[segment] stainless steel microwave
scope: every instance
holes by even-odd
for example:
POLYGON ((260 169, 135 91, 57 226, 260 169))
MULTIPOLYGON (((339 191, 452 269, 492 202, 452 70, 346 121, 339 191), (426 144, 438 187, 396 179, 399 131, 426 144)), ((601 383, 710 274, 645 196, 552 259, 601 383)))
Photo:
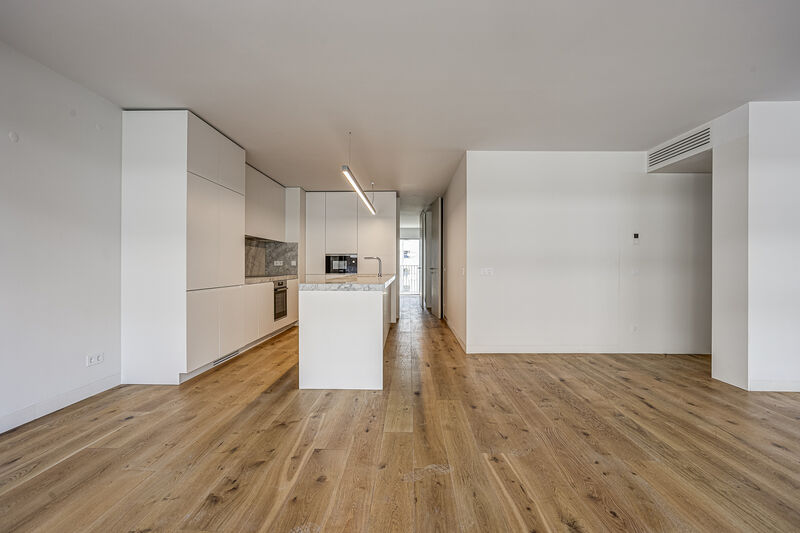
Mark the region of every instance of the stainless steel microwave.
POLYGON ((326 254, 325 269, 326 274, 338 273, 349 274, 353 274, 357 273, 357 254, 348 254, 344 255, 338 254, 326 254))

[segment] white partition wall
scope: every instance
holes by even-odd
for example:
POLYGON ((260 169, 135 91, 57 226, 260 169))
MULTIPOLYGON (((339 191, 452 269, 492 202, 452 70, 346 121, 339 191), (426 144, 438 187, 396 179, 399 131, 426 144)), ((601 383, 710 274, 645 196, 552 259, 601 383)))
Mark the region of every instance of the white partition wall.
POLYGON ((800 188, 800 102, 754 102, 741 107, 713 121, 714 237, 714 287, 712 377, 749 390, 800 391, 800 327, 800 212, 797 208, 800 188))
POLYGON ((466 156, 466 343, 468 352, 575 353, 597 352, 616 353, 710 353, 711 255, 711 180, 708 174, 646 174, 644 152, 469 152, 466 156))

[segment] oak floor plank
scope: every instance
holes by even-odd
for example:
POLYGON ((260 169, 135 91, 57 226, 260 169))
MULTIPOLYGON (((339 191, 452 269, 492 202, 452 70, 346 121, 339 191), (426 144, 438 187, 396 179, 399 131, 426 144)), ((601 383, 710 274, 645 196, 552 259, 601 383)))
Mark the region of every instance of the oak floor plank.
POLYGON ((286 532, 319 531, 325 522, 332 507, 334 496, 344 468, 346 454, 346 450, 336 450, 314 449, 306 466, 303 470, 298 481, 288 494, 277 517, 273 520, 267 522, 261 531, 266 532, 286 532))
POLYGON ((749 393, 711 379, 709 356, 648 354, 568 355, 466 355, 446 325, 422 310, 417 299, 403 296, 401 320, 389 332, 384 355, 384 391, 299 391, 296 329, 291 329, 181 386, 119 386, 0 435, 0 531, 183 531, 187 532, 326 531, 569 531, 623 530, 658 531, 800 531, 800 393, 749 393))
POLYGON ((413 436, 409 433, 384 433, 382 440, 376 478, 371 501, 369 521, 369 529, 373 531, 386 532, 404 532, 413 530, 414 526, 413 479, 413 436))

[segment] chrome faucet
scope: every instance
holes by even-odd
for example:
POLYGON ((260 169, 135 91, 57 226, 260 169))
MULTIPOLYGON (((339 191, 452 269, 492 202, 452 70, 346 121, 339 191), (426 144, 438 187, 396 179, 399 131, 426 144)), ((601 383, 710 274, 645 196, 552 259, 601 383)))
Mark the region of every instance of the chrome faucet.
POLYGON ((378 277, 382 277, 382 261, 380 257, 374 256, 367 256, 369 257, 364 257, 365 260, 377 260, 379 265, 378 268, 378 277))

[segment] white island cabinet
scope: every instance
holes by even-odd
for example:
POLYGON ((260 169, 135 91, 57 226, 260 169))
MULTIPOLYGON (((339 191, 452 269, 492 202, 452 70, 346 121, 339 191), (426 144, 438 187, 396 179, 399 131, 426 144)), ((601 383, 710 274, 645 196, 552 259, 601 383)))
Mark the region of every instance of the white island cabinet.
POLYGON ((395 275, 341 276, 308 275, 299 282, 299 388, 304 389, 356 389, 379 390, 383 389, 383 348, 391 322, 390 309, 391 288, 395 281, 395 275))

